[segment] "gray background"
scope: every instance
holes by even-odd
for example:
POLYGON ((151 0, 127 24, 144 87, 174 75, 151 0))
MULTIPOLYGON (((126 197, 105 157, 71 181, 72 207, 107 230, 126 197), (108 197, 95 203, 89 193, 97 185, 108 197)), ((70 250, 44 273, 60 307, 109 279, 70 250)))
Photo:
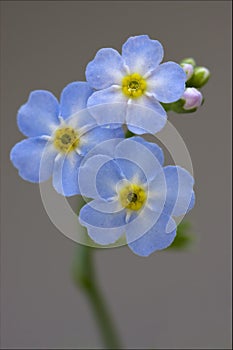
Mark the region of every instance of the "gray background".
POLYGON ((49 220, 41 202, 38 186, 23 181, 9 162, 10 148, 23 137, 17 129, 15 117, 18 109, 26 100, 30 91, 36 89, 49 89, 58 97, 63 87, 73 80, 84 80, 85 67, 100 47, 113 47, 118 49, 130 35, 146 34, 161 41, 165 49, 165 60, 179 60, 187 56, 193 56, 199 64, 207 65, 213 73, 210 82, 203 90, 206 100, 204 106, 193 115, 169 115, 169 119, 182 135, 191 155, 195 174, 197 201, 195 208, 188 216, 197 240, 192 249, 184 252, 159 252, 147 258, 137 257, 126 247, 116 249, 98 250, 95 257, 98 274, 103 291, 115 317, 116 322, 126 348, 230 348, 231 324, 231 279, 230 188, 231 64, 230 59, 231 1, 154 1, 149 2, 65 1, 2 1, 1 42, 1 120, 2 183, 1 290, 1 345, 6 348, 76 348, 101 347, 101 342, 87 302, 81 291, 76 289, 71 280, 70 271, 76 245, 60 233, 49 220))

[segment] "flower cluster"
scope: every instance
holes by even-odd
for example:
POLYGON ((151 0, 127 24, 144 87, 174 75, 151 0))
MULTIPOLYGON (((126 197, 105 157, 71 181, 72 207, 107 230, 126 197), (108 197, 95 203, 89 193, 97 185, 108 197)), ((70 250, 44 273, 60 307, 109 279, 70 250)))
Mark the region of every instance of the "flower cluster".
POLYGON ((125 236, 128 245, 132 251, 141 256, 147 256, 153 252, 168 247, 174 240, 176 233, 175 217, 184 215, 194 206, 195 198, 193 189, 194 181, 192 176, 184 169, 178 166, 163 166, 164 156, 161 148, 154 143, 148 142, 140 135, 147 133, 155 134, 165 126, 167 118, 167 111, 179 101, 183 101, 182 108, 187 111, 195 109, 202 103, 202 98, 193 86, 188 86, 187 82, 195 81, 195 66, 186 61, 179 64, 172 62, 161 63, 163 58, 163 47, 159 41, 150 39, 146 34, 128 38, 123 46, 121 54, 110 48, 100 49, 93 60, 86 67, 86 82, 73 82, 63 89, 59 102, 53 94, 44 90, 32 91, 28 100, 18 111, 17 120, 19 129, 27 138, 15 145, 11 151, 10 158, 22 178, 28 181, 36 183, 45 181, 52 177, 54 189, 63 196, 71 196, 80 194, 91 200, 81 208, 78 221, 85 227, 92 240, 101 245, 106 245, 116 242, 121 236, 125 236), (129 130, 131 138, 125 136, 129 130))

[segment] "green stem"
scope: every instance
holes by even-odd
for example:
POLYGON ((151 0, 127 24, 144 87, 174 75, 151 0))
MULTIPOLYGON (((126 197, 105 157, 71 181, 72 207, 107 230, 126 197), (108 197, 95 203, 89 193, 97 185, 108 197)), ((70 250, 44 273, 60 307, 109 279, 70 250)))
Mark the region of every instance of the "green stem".
POLYGON ((78 245, 75 259, 73 267, 73 277, 76 285, 83 289, 88 298, 92 308, 96 321, 101 333, 104 345, 106 349, 120 349, 121 347, 116 334, 114 326, 103 297, 98 286, 95 274, 93 263, 93 257, 92 253, 94 249, 90 247, 82 245, 78 245))

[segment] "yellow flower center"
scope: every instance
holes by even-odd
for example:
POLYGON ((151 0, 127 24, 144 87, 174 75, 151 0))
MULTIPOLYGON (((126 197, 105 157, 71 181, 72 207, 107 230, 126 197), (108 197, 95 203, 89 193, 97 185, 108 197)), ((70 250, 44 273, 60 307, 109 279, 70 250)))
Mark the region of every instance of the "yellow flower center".
POLYGON ((122 188, 119 193, 120 202, 124 208, 136 211, 142 208, 142 207, 145 203, 147 196, 145 189, 141 186, 136 184, 129 184, 122 188))
POLYGON ((64 153, 70 152, 75 150, 79 144, 80 140, 78 136, 78 132, 74 129, 70 127, 66 127, 56 130, 53 142, 56 149, 61 152, 64 153))
POLYGON ((145 92, 147 85, 146 80, 142 78, 142 76, 141 75, 137 73, 133 73, 133 74, 125 76, 122 80, 122 90, 125 95, 131 98, 137 98, 143 95, 145 92))

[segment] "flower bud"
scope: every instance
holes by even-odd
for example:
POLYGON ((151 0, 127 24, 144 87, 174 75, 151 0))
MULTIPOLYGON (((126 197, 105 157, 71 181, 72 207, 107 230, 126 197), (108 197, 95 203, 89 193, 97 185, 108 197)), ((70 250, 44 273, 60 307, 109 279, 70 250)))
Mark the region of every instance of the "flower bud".
POLYGON ((194 69, 193 65, 192 65, 188 63, 182 63, 180 64, 186 74, 187 78, 186 77, 186 81, 190 79, 192 77, 194 70, 194 69))
POLYGON ((210 74, 209 70, 205 67, 195 67, 194 70, 194 72, 190 79, 188 80, 187 85, 187 86, 191 87, 200 88, 206 84, 209 79, 210 75, 210 74))
POLYGON ((192 58, 187 58, 183 59, 180 63, 180 65, 185 64, 189 64, 193 66, 194 68, 196 65, 196 63, 194 59, 192 58))
POLYGON ((202 103, 203 99, 202 93, 195 88, 191 87, 193 88, 188 88, 187 87, 181 99, 185 101, 183 108, 185 110, 190 110, 198 108, 202 103))

